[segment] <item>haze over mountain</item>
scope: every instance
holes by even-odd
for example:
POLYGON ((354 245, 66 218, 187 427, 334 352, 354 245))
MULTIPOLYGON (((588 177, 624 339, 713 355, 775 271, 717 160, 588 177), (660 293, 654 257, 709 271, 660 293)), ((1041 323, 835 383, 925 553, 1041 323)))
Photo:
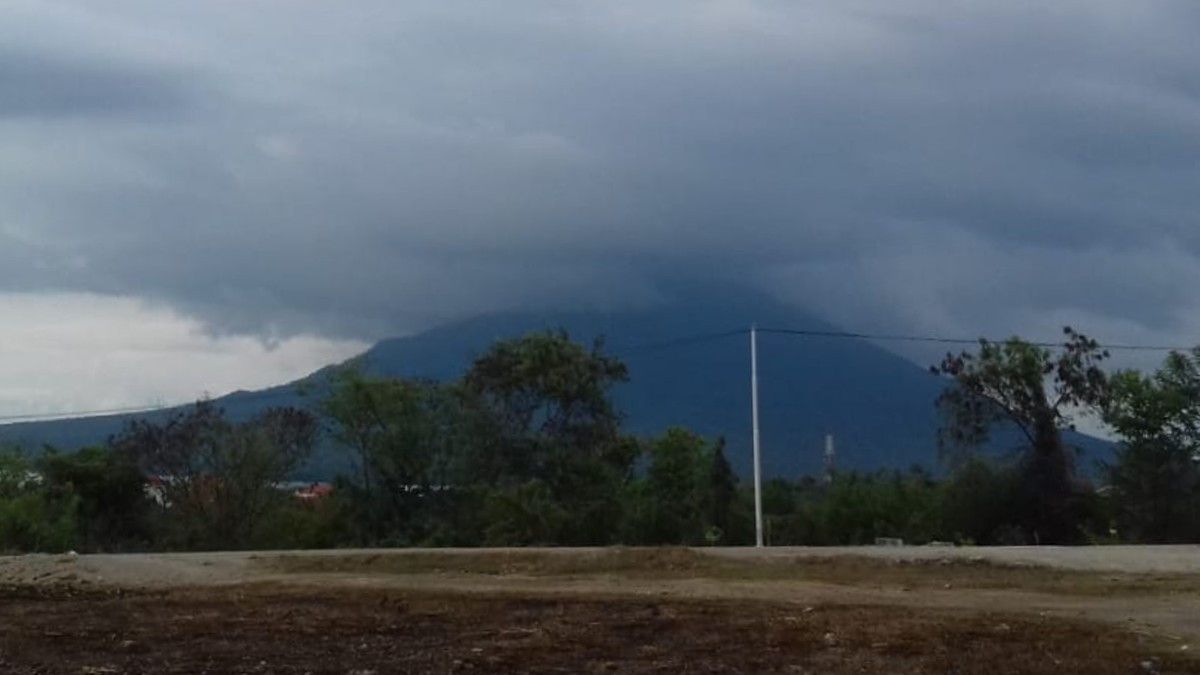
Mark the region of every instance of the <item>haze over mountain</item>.
MULTIPOLYGON (((707 288, 668 305, 637 310, 491 314, 451 323, 415 335, 381 341, 361 356, 366 371, 378 375, 445 380, 459 376, 492 342, 537 330, 564 328, 577 340, 605 337, 607 349, 629 365, 630 382, 617 388, 616 397, 629 431, 646 435, 659 433, 671 425, 682 425, 708 436, 726 436, 733 466, 745 476, 749 469, 750 425, 749 350, 746 334, 712 336, 751 326, 836 332, 838 327, 753 292, 707 288)), ((864 470, 937 465, 935 400, 944 383, 914 363, 865 340, 784 335, 759 332, 760 394, 764 473, 768 476, 790 476, 821 471, 824 434, 835 435, 838 468, 864 470)), ((34 447, 45 444, 68 449, 102 441, 134 416, 120 416, 19 424, 0 428, 0 439, 34 447)), ((254 392, 239 392, 216 399, 232 417, 243 418, 272 405, 312 406, 316 398, 321 371, 300 382, 254 392)), ((307 472, 313 478, 327 478, 337 465, 326 447, 307 472)), ((159 419, 167 412, 154 412, 148 416, 159 419)))

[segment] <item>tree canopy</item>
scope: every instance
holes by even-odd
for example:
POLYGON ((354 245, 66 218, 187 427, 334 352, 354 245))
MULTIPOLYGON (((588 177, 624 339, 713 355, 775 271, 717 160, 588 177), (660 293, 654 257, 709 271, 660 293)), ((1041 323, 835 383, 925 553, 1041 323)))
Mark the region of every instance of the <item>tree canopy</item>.
POLYGON ((1022 437, 1020 459, 1022 511, 1017 520, 1034 542, 1073 542, 1080 537, 1074 514, 1074 456, 1063 441, 1062 430, 1074 427, 1073 415, 1079 408, 1101 405, 1107 393, 1107 377, 1100 365, 1109 355, 1098 343, 1068 327, 1064 329, 1065 341, 1057 351, 1014 338, 998 344, 981 339, 977 353, 948 354, 932 371, 950 377, 952 383, 937 401, 945 419, 939 436, 944 450, 956 451, 980 445, 999 428, 1014 428, 1022 437))

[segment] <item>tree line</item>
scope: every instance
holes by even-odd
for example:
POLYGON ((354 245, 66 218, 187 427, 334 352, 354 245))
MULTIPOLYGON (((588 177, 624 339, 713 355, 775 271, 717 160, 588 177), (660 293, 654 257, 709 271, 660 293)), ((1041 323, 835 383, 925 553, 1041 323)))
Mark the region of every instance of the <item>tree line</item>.
MULTIPOLYGON (((321 381, 312 410, 275 407, 250 420, 232 421, 212 402, 202 401, 160 422, 134 421, 103 445, 68 454, 49 449, 34 458, 12 451, 0 452, 0 551, 104 551, 338 547, 342 546, 737 545, 754 541, 753 496, 730 469, 723 438, 708 439, 679 427, 645 439, 624 432, 611 392, 630 376, 624 364, 605 352, 603 342, 582 345, 561 332, 544 332, 495 343, 459 380, 448 382, 374 377, 351 365, 321 381), (345 468, 328 495, 302 500, 280 487, 303 466, 322 442, 342 457, 345 468)), ((773 544, 863 544, 884 536, 923 542, 994 544, 1200 541, 1200 351, 1171 353, 1155 373, 1105 369, 1109 354, 1096 342, 1067 328, 1061 348, 1050 349, 1015 338, 947 356, 932 369, 948 383, 937 405, 942 414, 938 468, 778 479, 765 482, 763 499, 768 541, 773 544), (1090 474, 1077 466, 1077 453, 1065 434, 1084 415, 1103 423, 1118 440, 1113 457, 1090 474), (998 439, 1016 439, 1011 452, 980 452, 998 439)))

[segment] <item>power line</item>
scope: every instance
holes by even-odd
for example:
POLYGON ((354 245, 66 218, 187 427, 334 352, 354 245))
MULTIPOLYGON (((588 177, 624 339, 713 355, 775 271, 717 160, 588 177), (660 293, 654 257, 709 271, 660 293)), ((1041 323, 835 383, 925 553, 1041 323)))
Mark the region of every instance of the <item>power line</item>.
MULTIPOLYGON (((1000 343, 1004 341, 981 338, 974 339, 933 336, 893 334, 878 334, 842 331, 831 331, 773 328, 758 328, 759 333, 768 333, 814 337, 861 339, 883 341, 912 342, 964 345, 978 345, 982 339, 992 343, 1000 343)), ((1099 344, 1100 348, 1115 351, 1189 351, 1192 347, 1152 345, 1118 344, 1099 344)), ((1026 344, 1042 347, 1061 347, 1064 342, 1021 340, 1026 344)))
POLYGON ((0 415, 0 421, 5 422, 38 421, 52 421, 67 417, 83 417, 100 416, 114 414, 146 412, 150 412, 163 409, 170 406, 161 405, 159 406, 141 406, 85 410, 45 413, 32 413, 9 415, 0 415))
MULTIPOLYGON (((759 327, 757 332, 798 336, 843 339, 858 339, 897 342, 911 342, 958 345, 978 345, 982 339, 992 343, 1001 343, 1005 341, 986 338, 959 338, 929 335, 922 335, 798 329, 759 327)), ((613 350, 618 353, 626 353, 655 350, 709 341, 722 338, 749 334, 749 328, 721 332, 693 335, 660 342, 634 346, 613 350)), ((1109 344, 1100 343, 1099 348, 1115 351, 1190 351, 1192 347, 1158 345, 1149 345, 1114 343, 1109 344)), ((1040 347, 1062 347, 1063 341, 1036 341, 1022 340, 1027 344, 1040 347)))
MULTIPOLYGON (((779 328, 758 328, 757 332, 804 337, 843 339, 854 339, 895 342, 925 343, 955 345, 978 345, 981 339, 957 338, 929 335, 898 334, 779 328)), ((60 421, 64 419, 155 412, 191 405, 194 401, 152 406, 137 406, 55 412, 0 415, 0 424, 46 421, 60 421)), ((717 332, 696 334, 657 342, 638 344, 613 349, 613 354, 624 355, 680 347, 748 334, 751 329, 746 328, 717 332)), ((1113 351, 1188 351, 1192 347, 1128 344, 1099 344, 1101 348, 1113 351)), ((236 396, 244 400, 255 400, 295 396, 297 392, 293 388, 285 388, 254 392, 234 392, 225 396, 236 396)), ((1059 347, 1063 342, 1045 341, 1024 341, 1028 344, 1041 347, 1059 347)))
POLYGON ((711 341, 739 335, 745 335, 749 333, 749 329, 738 329, 727 331, 693 335, 657 342, 635 345, 613 349, 614 353, 621 354, 627 354, 648 351, 653 351, 711 341))
MULTIPOLYGON (((27 422, 58 421, 77 418, 98 417, 110 415, 158 412, 194 405, 196 400, 189 401, 172 404, 160 404, 152 406, 137 406, 41 413, 31 413, 7 415, 0 415, 0 424, 27 422)), ((290 387, 280 390, 276 389, 253 392, 239 391, 224 395, 218 398, 235 396, 243 400, 257 400, 296 396, 298 392, 290 387)))

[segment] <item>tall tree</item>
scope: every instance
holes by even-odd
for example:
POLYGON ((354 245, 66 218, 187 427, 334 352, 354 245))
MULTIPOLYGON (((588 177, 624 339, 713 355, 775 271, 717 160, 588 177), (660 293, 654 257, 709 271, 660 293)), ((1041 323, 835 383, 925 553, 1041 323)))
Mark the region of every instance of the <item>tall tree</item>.
POLYGON ((737 498, 735 477, 724 455, 724 438, 711 442, 685 428, 673 427, 660 436, 648 439, 643 444, 647 461, 645 473, 629 484, 626 499, 625 542, 637 544, 663 544, 690 545, 725 542, 733 520, 733 507, 737 498))
MULTIPOLYGON (((495 503, 511 504, 517 495, 538 495, 538 500, 550 499, 567 515, 553 522, 557 532, 539 532, 537 538, 565 543, 606 543, 614 537, 620 514, 619 487, 629 477, 637 446, 620 436, 620 417, 611 400, 612 386, 627 379, 626 365, 604 353, 601 340, 588 347, 572 341, 564 331, 532 333, 519 339, 498 342, 475 362, 464 378, 464 389, 486 422, 491 445, 477 464, 486 480, 513 494, 495 503), (520 487, 533 481, 542 488, 520 487)), ((520 527, 503 530, 529 532, 531 528, 520 527)), ((507 508, 497 512, 519 513, 524 511, 507 508)))
POLYGON ((1003 426, 1015 428, 1023 440, 1020 466, 1023 513, 1018 516, 1034 542, 1068 542, 1079 537, 1072 509, 1074 486, 1074 453, 1063 441, 1062 430, 1074 427, 1072 414, 1080 408, 1098 405, 1104 398, 1108 379, 1099 364, 1109 356, 1096 341, 1065 327, 1066 341, 1056 352, 1013 337, 1000 344, 981 339, 978 353, 948 354, 932 371, 951 377, 953 381, 937 401, 945 419, 939 435, 944 450, 974 447, 986 442, 995 428, 1003 426))
POLYGON ((0 552, 58 552, 73 547, 76 539, 78 500, 70 490, 51 490, 27 459, 14 449, 0 448, 0 552))
POLYGON ((644 488, 640 501, 643 512, 638 515, 641 543, 658 544, 698 544, 703 542, 711 503, 709 487, 712 458, 711 450, 703 438, 685 429, 671 428, 661 436, 650 440, 647 444, 649 463, 644 481, 644 488))
POLYGON ((359 478, 344 487, 354 495, 356 526, 363 544, 383 540, 393 543, 425 542, 448 513, 447 497, 450 489, 461 492, 471 481, 461 465, 468 460, 467 448, 477 433, 458 387, 423 381, 368 377, 352 367, 337 374, 322 409, 330 423, 333 438, 353 453, 359 478))
POLYGON ((201 401, 189 409, 174 414, 161 424, 141 419, 131 423, 108 443, 115 452, 128 454, 159 487, 164 516, 171 527, 170 540, 186 548, 236 548, 248 545, 268 511, 280 501, 277 485, 298 468, 311 452, 319 430, 316 418, 306 411, 292 408, 272 408, 251 421, 235 424, 225 418, 222 410, 209 401, 201 401))
POLYGON ((1122 371, 1112 378, 1110 394, 1104 407, 1104 419, 1121 439, 1114 462, 1104 466, 1116 507, 1119 533, 1134 540, 1151 543, 1189 542, 1200 541, 1200 352, 1199 348, 1188 353, 1172 352, 1157 372, 1147 375, 1134 371, 1122 371))
POLYGON ((718 438, 711 452, 711 459, 708 475, 708 522, 710 530, 707 536, 716 541, 725 543, 729 541, 733 517, 733 511, 737 498, 737 478, 725 454, 726 441, 723 436, 718 438))
POLYGON ((77 503, 77 526, 76 549, 93 551, 109 551, 145 548, 151 537, 148 518, 151 504, 145 492, 145 479, 133 458, 126 453, 113 451, 104 447, 88 447, 72 453, 59 453, 50 448, 36 463, 48 489, 61 494, 75 496, 77 503))
POLYGON ((614 385, 628 379, 627 368, 622 362, 603 353, 603 342, 598 340, 589 348, 571 340, 565 331, 530 333, 519 339, 498 342, 473 363, 463 382, 495 424, 509 451, 504 469, 524 474, 545 472, 561 452, 602 458, 613 447, 619 435, 620 416, 612 403, 611 390, 614 385))

